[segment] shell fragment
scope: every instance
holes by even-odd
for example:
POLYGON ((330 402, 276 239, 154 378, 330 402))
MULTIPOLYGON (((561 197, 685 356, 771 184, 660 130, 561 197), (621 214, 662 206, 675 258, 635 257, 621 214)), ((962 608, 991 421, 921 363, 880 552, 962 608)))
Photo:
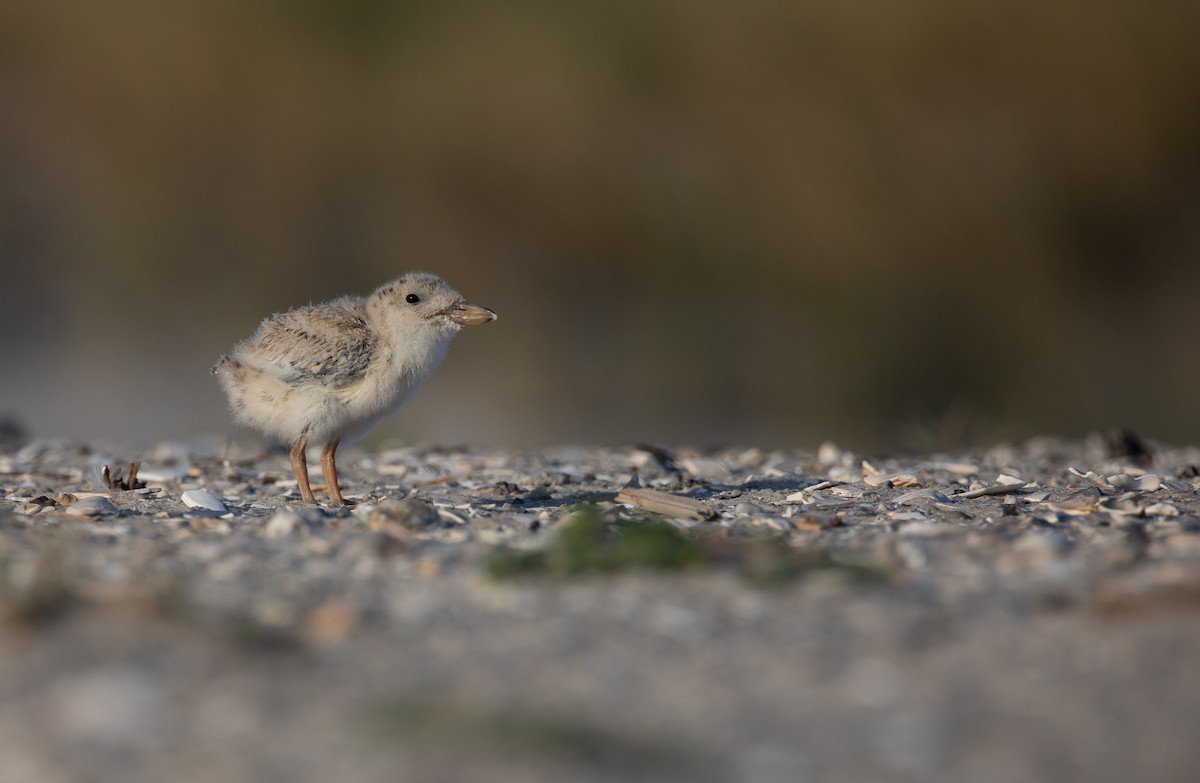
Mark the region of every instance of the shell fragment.
POLYGON ((223 513, 228 512, 228 508, 223 500, 207 489, 193 489, 182 492, 181 501, 190 508, 198 508, 223 513))

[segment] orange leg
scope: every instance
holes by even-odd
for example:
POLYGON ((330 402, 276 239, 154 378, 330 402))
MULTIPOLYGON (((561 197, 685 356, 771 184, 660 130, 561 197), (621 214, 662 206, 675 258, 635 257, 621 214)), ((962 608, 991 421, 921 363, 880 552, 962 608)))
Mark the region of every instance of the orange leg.
POLYGON ((335 453, 340 441, 334 441, 327 444, 322 451, 321 458, 323 472, 331 499, 332 505, 345 505, 341 494, 336 470, 335 453))
POLYGON ((315 505, 316 501, 312 492, 309 481, 306 461, 307 433, 303 433, 295 442, 290 453, 292 469, 298 484, 303 502, 315 505))

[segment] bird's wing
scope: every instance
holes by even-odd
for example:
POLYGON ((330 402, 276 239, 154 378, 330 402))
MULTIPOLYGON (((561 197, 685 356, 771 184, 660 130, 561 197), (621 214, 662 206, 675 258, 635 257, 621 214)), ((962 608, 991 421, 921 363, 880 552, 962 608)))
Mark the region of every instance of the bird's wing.
POLYGON ((275 315, 263 322, 258 331, 237 349, 239 359, 290 384, 316 383, 340 385, 354 381, 365 373, 376 350, 376 336, 352 300, 299 308, 275 315))

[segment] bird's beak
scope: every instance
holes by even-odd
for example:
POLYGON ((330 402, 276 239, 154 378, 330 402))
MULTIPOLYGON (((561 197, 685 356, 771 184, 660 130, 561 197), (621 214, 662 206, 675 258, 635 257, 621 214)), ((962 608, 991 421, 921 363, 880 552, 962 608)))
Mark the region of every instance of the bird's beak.
POLYGON ((458 302, 441 311, 455 323, 461 325, 480 325, 497 319, 496 313, 487 308, 462 302, 458 302))

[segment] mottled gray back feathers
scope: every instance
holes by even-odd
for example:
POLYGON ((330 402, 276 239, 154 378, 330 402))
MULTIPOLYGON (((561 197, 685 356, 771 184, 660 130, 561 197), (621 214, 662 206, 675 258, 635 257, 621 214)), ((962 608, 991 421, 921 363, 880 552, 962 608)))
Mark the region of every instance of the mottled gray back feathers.
POLYGON ((255 334, 237 348, 238 354, 258 368, 290 384, 309 382, 340 385, 354 381, 366 372, 377 345, 377 337, 364 318, 361 299, 346 297, 323 305, 302 307, 274 315, 263 323, 255 334))

